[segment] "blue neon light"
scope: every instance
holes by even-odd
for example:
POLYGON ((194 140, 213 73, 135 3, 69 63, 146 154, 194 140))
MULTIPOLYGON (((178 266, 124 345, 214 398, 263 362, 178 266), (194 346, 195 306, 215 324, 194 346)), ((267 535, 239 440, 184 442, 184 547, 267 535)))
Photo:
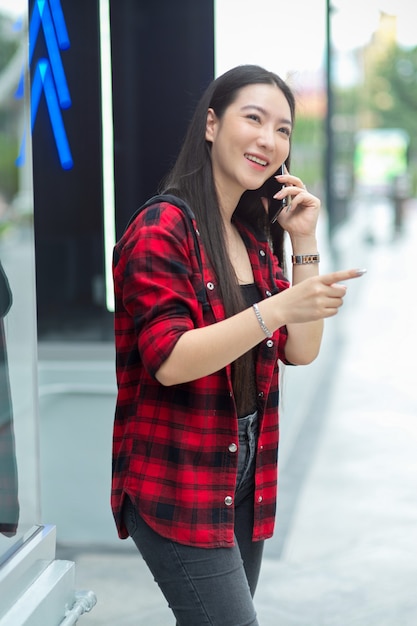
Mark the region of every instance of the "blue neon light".
POLYGON ((50 5, 53 19, 57 36, 59 47, 62 50, 67 50, 70 46, 70 42, 67 30, 64 16, 60 2, 60 0, 49 0, 50 5))
POLYGON ((18 156, 15 162, 17 166, 17 167, 21 167, 24 165, 25 161, 25 156, 26 136, 26 129, 24 129, 23 134, 20 151, 18 156))
POLYGON ((56 87, 61 108, 69 108, 72 104, 60 54, 59 37, 65 41, 66 49, 69 45, 68 35, 66 29, 58 35, 54 26, 57 22, 52 17, 49 5, 46 0, 38 0, 34 6, 29 32, 29 63, 31 63, 35 46, 41 25, 42 25, 48 52, 54 77, 56 87))
POLYGON ((41 96, 43 91, 45 96, 53 131, 57 149, 62 167, 67 170, 73 168, 73 161, 67 137, 55 88, 50 64, 47 59, 40 59, 37 65, 33 81, 32 92, 31 126, 32 130, 35 122, 41 96))
MULTIPOLYGON (((40 59, 35 68, 31 92, 31 130, 33 130, 39 106, 42 93, 44 93, 56 145, 62 168, 67 170, 73 168, 73 161, 61 111, 70 107, 72 103, 60 52, 70 47, 70 42, 61 5, 59 0, 37 0, 34 4, 29 26, 29 65, 31 65, 34 51, 41 27, 43 31, 49 59, 40 59)), ((25 158, 25 141, 26 133, 24 133, 21 149, 16 164, 23 165, 25 158)), ((16 94, 17 98, 23 96, 23 71, 16 94)))
POLYGON ((24 22, 23 21, 23 16, 21 16, 17 18, 12 27, 15 32, 21 32, 23 29, 24 22))
POLYGON ((24 73, 23 68, 20 75, 20 76, 18 85, 15 94, 15 98, 18 99, 22 99, 24 96, 24 73))

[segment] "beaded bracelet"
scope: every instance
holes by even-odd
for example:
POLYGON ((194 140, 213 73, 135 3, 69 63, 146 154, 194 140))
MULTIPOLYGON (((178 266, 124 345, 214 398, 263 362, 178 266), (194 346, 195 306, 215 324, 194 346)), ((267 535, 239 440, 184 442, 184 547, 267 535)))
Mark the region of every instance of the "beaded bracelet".
POLYGON ((261 314, 257 303, 256 303, 254 304, 253 305, 253 309, 254 311, 260 326, 267 338, 272 338, 273 334, 266 326, 261 314))

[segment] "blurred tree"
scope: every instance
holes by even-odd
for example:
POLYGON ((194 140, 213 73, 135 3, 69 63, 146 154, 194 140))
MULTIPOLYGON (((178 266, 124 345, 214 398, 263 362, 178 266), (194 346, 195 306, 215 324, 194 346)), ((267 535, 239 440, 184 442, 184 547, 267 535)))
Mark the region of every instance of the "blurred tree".
POLYGON ((323 166, 324 158, 325 142, 323 130, 323 119, 320 117, 307 116, 297 112, 295 127, 292 142, 292 161, 296 175, 301 177, 307 186, 315 193, 322 195, 323 166))
POLYGON ((7 16, 0 12, 0 72, 5 68, 16 51, 17 50, 19 41, 13 28, 13 21, 7 16))
POLYGON ((365 105, 372 112, 374 121, 373 126, 377 128, 403 128, 410 136, 410 156, 412 161, 417 162, 417 48, 406 49, 393 45, 387 48, 384 58, 379 59, 367 79, 367 87, 364 93, 366 97, 365 105))
MULTIPOLYGON (((2 88, 0 91, 0 192, 9 202, 13 197, 17 191, 18 179, 15 161, 18 153, 17 122, 18 108, 15 104, 14 93, 10 93, 7 80, 7 87, 3 86, 2 78, 3 72, 7 72, 7 67, 17 51, 21 34, 16 32, 13 26, 13 19, 0 13, 0 85, 2 88)), ((16 76, 16 88, 19 77, 20 76, 16 76)))

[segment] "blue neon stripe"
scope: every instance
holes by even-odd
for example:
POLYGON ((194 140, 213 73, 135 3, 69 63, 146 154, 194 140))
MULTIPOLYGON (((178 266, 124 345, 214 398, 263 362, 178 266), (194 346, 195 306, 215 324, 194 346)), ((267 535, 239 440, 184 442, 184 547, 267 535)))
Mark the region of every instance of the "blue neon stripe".
POLYGON ((61 50, 67 50, 70 46, 70 42, 68 33, 61 5, 60 0, 49 0, 49 2, 53 19, 57 36, 59 46, 61 50))
POLYGON ((23 30, 24 20, 23 21, 23 16, 21 16, 17 18, 12 27, 14 32, 19 32, 23 30))
POLYGON ((15 93, 15 98, 18 100, 23 98, 24 96, 24 68, 22 67, 18 85, 16 90, 15 93))
POLYGON ((26 158, 26 128, 23 132, 23 135, 19 152, 18 156, 15 161, 15 163, 17 167, 21 167, 24 165, 26 158))
POLYGON ((33 105, 31 115, 32 131, 36 116, 42 90, 44 90, 48 110, 56 145, 58 152, 62 168, 66 170, 73 168, 73 160, 63 121, 52 75, 51 68, 49 61, 41 58, 36 69, 32 90, 32 99, 33 105))
POLYGON ((73 166, 73 161, 67 137, 55 88, 49 63, 46 61, 40 69, 43 79, 45 95, 51 121, 57 148, 63 169, 71 169, 73 166))
POLYGON ((43 87, 43 83, 41 71, 41 60, 36 68, 32 84, 31 95, 31 129, 33 130, 34 125, 36 118, 39 106, 40 99, 42 92, 43 87))
POLYGON ((71 105, 71 100, 59 49, 57 42, 55 31, 48 3, 42 0, 39 4, 44 6, 39 6, 40 14, 50 60, 54 79, 61 108, 69 108, 71 105))
POLYGON ((40 27, 41 23, 41 17, 39 8, 39 4, 44 4, 41 0, 39 2, 35 2, 33 8, 29 26, 29 64, 31 63, 33 56, 35 46, 39 32, 40 27))
MULTIPOLYGON (((34 73, 31 91, 31 129, 33 130, 42 94, 44 92, 55 141, 62 168, 67 170, 73 168, 73 160, 62 116, 61 109, 70 107, 72 103, 66 78, 61 58, 60 51, 70 47, 70 42, 60 0, 35 0, 29 26, 29 66, 31 65, 38 36, 42 25, 48 52, 49 59, 40 59, 34 73)), ((24 132, 19 153, 15 163, 21 166, 25 163, 26 149, 26 130, 24 132)), ((24 72, 22 72, 16 94, 16 98, 22 97, 24 90, 24 72)))

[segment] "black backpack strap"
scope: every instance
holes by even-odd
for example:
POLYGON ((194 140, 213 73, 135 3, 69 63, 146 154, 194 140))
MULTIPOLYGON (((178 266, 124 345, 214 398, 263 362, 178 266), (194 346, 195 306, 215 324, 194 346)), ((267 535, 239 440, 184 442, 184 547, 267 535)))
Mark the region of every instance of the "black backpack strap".
POLYGON ((144 204, 136 210, 129 220, 126 229, 130 226, 135 219, 142 211, 150 206, 161 203, 165 202, 176 206, 182 210, 186 216, 191 222, 195 218, 194 214, 189 206, 185 201, 178 197, 171 194, 160 194, 152 197, 144 204))
MULTIPOLYGON (((199 238, 194 225, 193 221, 195 218, 194 213, 186 202, 177 196, 170 194, 160 194, 152 197, 144 204, 136 210, 129 220, 126 229, 133 223, 136 218, 142 211, 151 206, 165 202, 175 206, 182 210, 186 218, 193 237, 197 259, 201 275, 203 278, 203 268, 201 255, 199 238)), ((209 308, 209 304, 207 298, 205 290, 204 281, 202 280, 203 287, 202 294, 199 298, 202 302, 204 309, 209 308)))

